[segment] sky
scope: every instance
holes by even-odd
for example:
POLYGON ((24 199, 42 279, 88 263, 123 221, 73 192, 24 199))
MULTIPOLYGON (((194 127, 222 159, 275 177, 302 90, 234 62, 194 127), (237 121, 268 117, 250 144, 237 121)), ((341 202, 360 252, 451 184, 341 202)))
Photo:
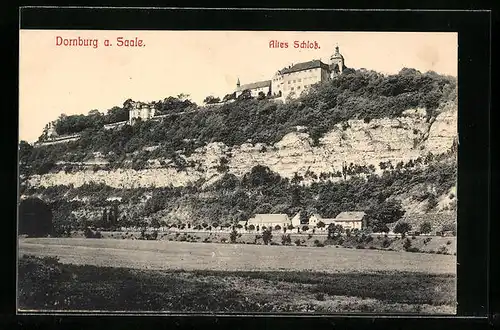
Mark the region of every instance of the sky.
POLYGON ((270 79, 277 70, 295 63, 318 59, 327 63, 337 44, 348 68, 365 68, 388 74, 396 73, 404 67, 414 68, 422 72, 432 70, 442 74, 457 76, 458 64, 458 41, 456 33, 331 32, 251 31, 158 31, 20 30, 19 91, 19 139, 31 142, 35 142, 47 123, 58 118, 60 114, 87 114, 90 110, 97 109, 104 113, 114 106, 121 106, 126 99, 147 102, 156 101, 183 93, 200 105, 207 95, 222 97, 235 90, 237 78, 243 84, 270 79), (77 38, 98 40, 97 46, 70 46, 58 45, 58 39, 73 39, 77 38), (144 44, 140 47, 118 47, 117 37, 129 40, 141 39, 144 44), (294 41, 317 43, 320 47, 306 49, 294 48, 294 41), (269 44, 273 39, 288 44, 288 48, 270 48, 269 44), (111 46, 103 45, 106 39, 111 42, 111 46))

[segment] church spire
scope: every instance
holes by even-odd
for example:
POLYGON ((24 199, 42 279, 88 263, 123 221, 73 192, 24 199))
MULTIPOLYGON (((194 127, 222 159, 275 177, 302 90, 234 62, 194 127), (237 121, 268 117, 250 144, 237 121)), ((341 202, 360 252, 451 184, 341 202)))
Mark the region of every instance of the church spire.
POLYGON ((236 84, 239 89, 240 86, 240 81, 238 76, 237 83, 238 84, 236 84))
POLYGON ((335 55, 340 54, 339 49, 338 43, 337 42, 335 49, 335 54, 337 54, 335 55))

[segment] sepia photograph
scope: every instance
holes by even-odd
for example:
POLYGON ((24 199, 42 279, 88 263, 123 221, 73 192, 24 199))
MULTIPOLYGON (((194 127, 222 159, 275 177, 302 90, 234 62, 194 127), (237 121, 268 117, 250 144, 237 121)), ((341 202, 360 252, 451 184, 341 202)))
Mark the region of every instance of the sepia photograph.
POLYGON ((455 315, 457 311, 458 33, 446 32, 379 32, 143 30, 19 30, 19 174, 17 238, 17 309, 19 313, 88 312, 251 314, 287 313, 312 315, 346 313, 455 315))

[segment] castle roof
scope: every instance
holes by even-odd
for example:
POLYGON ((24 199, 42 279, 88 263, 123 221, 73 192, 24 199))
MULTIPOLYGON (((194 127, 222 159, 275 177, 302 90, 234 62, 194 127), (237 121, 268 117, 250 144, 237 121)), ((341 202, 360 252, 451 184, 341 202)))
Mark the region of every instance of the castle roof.
POLYGON ((344 58, 340 53, 338 44, 335 48, 335 52, 331 57, 331 59, 339 59, 339 58, 343 60, 344 60, 344 58))
POLYGON ((313 60, 306 62, 298 63, 288 68, 283 68, 285 69, 280 70, 281 74, 287 74, 291 73, 305 70, 318 68, 329 69, 329 65, 325 64, 326 63, 321 62, 321 60, 313 60))
POLYGON ((251 90, 252 89, 268 87, 272 86, 271 85, 271 80, 264 80, 266 81, 261 81, 243 85, 242 85, 236 89, 239 91, 242 91, 247 89, 251 90))
POLYGON ((343 55, 339 54, 336 54, 332 55, 330 59, 340 59, 344 60, 344 59, 343 55))

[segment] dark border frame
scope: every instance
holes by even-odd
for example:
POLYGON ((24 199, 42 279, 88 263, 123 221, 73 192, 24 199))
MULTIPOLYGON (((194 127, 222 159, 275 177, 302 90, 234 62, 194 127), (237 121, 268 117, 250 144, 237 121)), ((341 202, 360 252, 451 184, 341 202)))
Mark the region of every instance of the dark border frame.
MULTIPOLYGON (((490 127, 491 11, 464 11, 392 10, 388 11, 354 10, 333 11, 329 10, 239 9, 165 9, 139 8, 44 8, 26 7, 19 10, 21 29, 103 29, 126 30, 297 30, 326 31, 381 31, 458 32, 459 42, 459 119, 458 224, 457 260, 458 317, 427 317, 405 316, 404 320, 411 320, 406 326, 422 327, 425 322, 444 321, 451 325, 465 321, 478 325, 490 320, 499 305, 491 306, 489 297, 491 292, 489 260, 494 260, 490 252, 490 202, 490 127)), ((302 316, 292 319, 291 315, 275 317, 272 321, 272 326, 290 326, 293 319, 293 326, 301 327, 363 324, 385 327, 398 319, 392 317, 364 316, 357 314, 349 318, 342 316, 302 316)), ((162 323, 180 326, 189 322, 200 325, 209 322, 217 326, 234 325, 234 319, 253 328, 267 325, 271 318, 265 314, 261 317, 245 317, 238 319, 232 316, 190 316, 188 322, 186 318, 172 317, 158 317, 162 323)), ((55 316, 28 316, 18 315, 17 320, 27 325, 36 320, 52 323, 60 318, 55 316)), ((69 316, 59 324, 65 326, 83 321, 88 322, 89 318, 69 316)), ((119 321, 132 326, 133 316, 123 316, 119 321)), ((114 322, 115 317, 100 317, 103 323, 114 322)), ((17 120, 14 140, 17 146, 17 120)))

